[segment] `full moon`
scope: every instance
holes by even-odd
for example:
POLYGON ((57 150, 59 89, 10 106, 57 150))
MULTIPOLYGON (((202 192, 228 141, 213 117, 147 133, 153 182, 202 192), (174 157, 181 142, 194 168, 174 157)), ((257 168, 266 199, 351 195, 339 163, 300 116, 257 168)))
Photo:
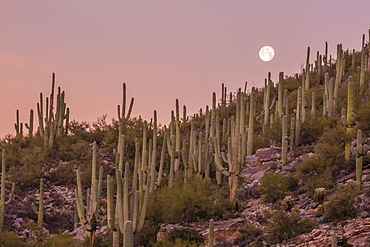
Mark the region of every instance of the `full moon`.
POLYGON ((274 57, 275 51, 274 53, 274 49, 270 46, 265 46, 261 48, 259 52, 259 56, 261 59, 262 60, 268 62, 266 61, 271 61, 274 57))

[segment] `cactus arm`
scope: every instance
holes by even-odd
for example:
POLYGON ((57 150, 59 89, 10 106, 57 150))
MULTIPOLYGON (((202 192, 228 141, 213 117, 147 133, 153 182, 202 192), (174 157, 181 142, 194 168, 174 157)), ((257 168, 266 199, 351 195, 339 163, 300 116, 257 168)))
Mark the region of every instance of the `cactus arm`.
POLYGON ((12 183, 12 186, 10 194, 8 200, 4 202, 4 204, 5 206, 9 204, 10 204, 10 203, 14 197, 15 191, 15 183, 12 183))

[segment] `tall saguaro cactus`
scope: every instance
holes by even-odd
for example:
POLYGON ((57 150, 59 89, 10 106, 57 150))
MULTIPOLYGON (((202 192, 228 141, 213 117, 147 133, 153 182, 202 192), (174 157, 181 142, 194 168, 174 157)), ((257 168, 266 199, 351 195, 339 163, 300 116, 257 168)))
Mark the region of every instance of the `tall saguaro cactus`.
POLYGON ((345 160, 349 160, 350 157, 351 139, 353 129, 354 121, 354 115, 353 111, 354 107, 353 96, 354 98, 353 89, 353 84, 354 84, 352 76, 349 76, 348 81, 348 82, 347 111, 346 111, 344 107, 341 112, 341 120, 344 125, 346 128, 346 140, 347 138, 345 145, 345 160))
POLYGON ((287 161, 288 143, 288 126, 287 117, 285 114, 282 118, 282 164, 285 164, 287 161))
POLYGON ((16 137, 20 142, 23 136, 23 123, 20 123, 19 118, 19 111, 17 108, 16 113, 16 123, 14 124, 16 132, 16 137))
POLYGON ((214 221, 212 218, 209 222, 209 232, 208 245, 209 247, 213 247, 214 245, 214 221))
MULTIPOLYGON (((126 97, 127 99, 126 85, 127 84, 123 83, 123 90, 122 95, 123 93, 122 100, 122 106, 118 105, 117 104, 117 109, 119 124, 119 137, 121 137, 124 133, 123 134, 124 125, 130 118, 131 113, 133 108, 134 100, 134 98, 132 97, 126 114, 126 97)), ((122 138, 118 138, 118 144, 117 151, 118 155, 122 158, 123 154, 120 154, 121 146, 122 145, 124 145, 120 142, 122 138)))
POLYGON ((42 228, 43 222, 43 207, 44 189, 44 183, 42 178, 41 177, 40 181, 39 202, 38 210, 34 203, 32 204, 32 208, 34 212, 34 213, 38 215, 38 224, 39 228, 42 228))
POLYGON ((342 79, 343 63, 343 55, 342 44, 338 44, 337 47, 337 51, 336 70, 336 74, 334 88, 334 106, 335 110, 338 105, 339 84, 340 84, 342 79))
POLYGON ((4 225, 5 207, 7 205, 12 201, 14 195, 15 187, 15 183, 12 184, 12 188, 8 199, 9 200, 5 201, 5 197, 6 177, 6 154, 5 150, 2 150, 2 157, 1 184, 0 203, 0 231, 2 231, 4 225))

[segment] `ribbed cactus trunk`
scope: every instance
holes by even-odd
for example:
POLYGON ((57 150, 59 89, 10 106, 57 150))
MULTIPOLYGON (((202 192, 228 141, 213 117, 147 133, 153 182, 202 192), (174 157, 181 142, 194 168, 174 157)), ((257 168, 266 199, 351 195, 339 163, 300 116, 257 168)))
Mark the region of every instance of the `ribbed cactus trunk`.
POLYGON ((28 124, 26 123, 25 122, 25 127, 29 130, 28 135, 31 139, 33 136, 33 126, 34 112, 32 108, 30 111, 30 119, 28 124))
POLYGON ((363 92, 364 88, 365 76, 366 66, 367 68, 366 59, 366 54, 367 53, 363 52, 361 54, 361 61, 360 78, 360 91, 363 92))
POLYGON ((253 88, 252 91, 250 95, 250 102, 249 107, 250 105, 249 118, 248 129, 247 148, 247 156, 249 156, 253 154, 253 149, 254 135, 253 137, 254 131, 254 126, 255 108, 254 92, 253 88))
POLYGON ((299 87, 298 89, 297 102, 296 113, 295 124, 296 122, 295 131, 295 145, 297 145, 299 144, 300 134, 301 125, 302 113, 301 114, 302 106, 302 87, 299 87))
POLYGON ((213 247, 214 245, 214 221, 212 218, 209 222, 209 232, 208 243, 208 247, 213 247))
POLYGON ((40 181, 39 202, 38 210, 35 205, 36 204, 32 204, 32 206, 34 213, 38 215, 38 226, 41 230, 42 229, 43 223, 43 207, 44 189, 44 183, 42 178, 41 177, 40 181))
POLYGON ((344 111, 344 109, 342 109, 342 115, 341 119, 346 128, 346 132, 345 153, 345 160, 349 160, 350 156, 351 142, 353 130, 354 120, 354 115, 353 111, 354 107, 354 99, 353 101, 354 96, 353 91, 354 89, 353 84, 354 84, 352 76, 349 76, 348 81, 348 86, 347 107, 347 111, 344 111))
POLYGON ((278 117, 280 118, 282 116, 283 112, 282 108, 283 102, 283 86, 284 74, 285 73, 281 72, 279 74, 278 92, 278 96, 277 107, 278 117))
POLYGON ((307 50, 306 67, 306 71, 305 69, 306 74, 305 79, 305 84, 303 88, 302 86, 302 90, 308 92, 310 88, 310 65, 309 61, 310 57, 310 47, 308 47, 307 50))
POLYGON ((287 116, 284 115, 282 118, 282 164, 285 164, 287 161, 288 143, 288 129, 287 116))
POLYGON ((6 175, 6 154, 5 150, 2 150, 2 165, 1 176, 0 203, 0 231, 4 230, 3 229, 4 224, 4 220, 5 206, 9 204, 12 200, 14 195, 15 188, 15 184, 13 182, 11 192, 8 200, 6 202, 5 199, 5 195, 6 179, 5 181, 6 175))
POLYGON ((342 65, 343 59, 343 55, 342 44, 338 44, 337 47, 337 52, 336 69, 336 73, 334 89, 334 97, 333 108, 336 109, 338 105, 338 100, 339 88, 340 82, 341 84, 342 77, 343 63, 342 65))

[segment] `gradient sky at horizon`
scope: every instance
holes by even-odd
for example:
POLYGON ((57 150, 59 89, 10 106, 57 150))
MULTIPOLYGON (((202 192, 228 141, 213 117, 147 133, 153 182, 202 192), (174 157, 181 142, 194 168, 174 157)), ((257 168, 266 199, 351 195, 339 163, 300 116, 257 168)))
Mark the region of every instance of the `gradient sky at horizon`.
MULTIPOLYGON (((268 72, 272 72, 272 79, 276 81, 281 70, 288 76, 300 72, 306 58, 307 47, 311 46, 311 63, 316 55, 316 51, 324 52, 326 40, 329 45, 329 53, 335 58, 336 44, 343 43, 343 49, 360 49, 363 33, 369 41, 370 0, 347 1, 343 0, 312 0, 308 1, 288 0, 281 1, 271 0, 250 1, 246 0, 191 0, 183 1, 159 0, 125 1, 119 0, 103 1, 81 0, 76 1, 24 0, 0 1, 0 117, 0 139, 9 133, 14 135, 15 112, 19 109, 21 122, 28 122, 30 109, 36 109, 40 91, 47 96, 50 92, 52 72, 56 72, 56 85, 66 92, 66 101, 71 110, 71 119, 91 122, 106 113, 108 122, 117 117, 117 106, 122 100, 122 82, 126 83, 129 98, 134 97, 135 101, 132 116, 141 116, 148 121, 153 115, 153 111, 157 110, 160 123, 168 124, 171 112, 175 107, 175 100, 179 99, 181 106, 186 104, 188 114, 193 114, 211 103, 213 91, 220 95, 221 83, 225 83, 229 91, 235 91, 248 80, 248 90, 253 86, 262 87, 268 72), (266 44, 275 48, 275 58, 269 62, 262 62, 258 56, 259 49, 266 44)), ((39 123, 35 114, 35 127, 39 123)))

